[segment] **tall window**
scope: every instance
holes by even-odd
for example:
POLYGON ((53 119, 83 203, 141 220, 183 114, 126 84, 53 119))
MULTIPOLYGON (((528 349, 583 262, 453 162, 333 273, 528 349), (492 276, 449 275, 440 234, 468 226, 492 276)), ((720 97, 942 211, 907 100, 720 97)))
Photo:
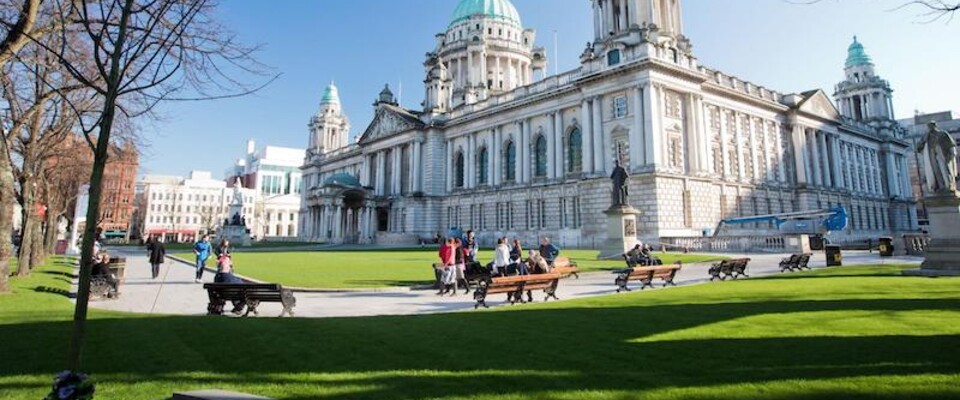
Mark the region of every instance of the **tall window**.
POLYGON ((516 181, 516 147, 513 141, 509 141, 505 147, 504 154, 505 181, 516 181))
POLYGON ((477 163, 479 171, 479 184, 484 185, 489 184, 488 180, 489 170, 489 163, 488 152, 485 146, 480 150, 477 163))
POLYGON ((576 128, 571 131, 568 138, 567 151, 567 161, 568 173, 574 173, 582 171, 582 136, 579 128, 576 128))
POLYGON ((614 99, 614 118, 618 119, 623 118, 627 116, 627 96, 619 96, 614 99))
POLYGON ((547 142, 544 136, 542 135, 537 137, 535 144, 535 177, 545 177, 547 174, 547 142))
POLYGON ((455 167, 455 179, 456 187, 460 188, 464 187, 465 178, 464 169, 464 156, 462 151, 458 151, 456 156, 455 167))

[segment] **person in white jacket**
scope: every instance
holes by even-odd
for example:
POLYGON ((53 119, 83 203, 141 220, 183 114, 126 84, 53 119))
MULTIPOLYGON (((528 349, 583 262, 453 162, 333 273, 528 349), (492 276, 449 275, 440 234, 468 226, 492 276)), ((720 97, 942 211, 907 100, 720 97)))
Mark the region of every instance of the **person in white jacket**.
POLYGON ((510 257, 510 250, 504 238, 499 238, 495 252, 494 266, 491 274, 495 276, 506 271, 507 266, 511 264, 510 257))

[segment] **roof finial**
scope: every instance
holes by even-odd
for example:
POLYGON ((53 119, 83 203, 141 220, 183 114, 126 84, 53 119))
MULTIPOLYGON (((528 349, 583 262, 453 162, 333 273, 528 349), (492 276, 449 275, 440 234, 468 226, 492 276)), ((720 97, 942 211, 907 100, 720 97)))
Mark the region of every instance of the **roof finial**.
POLYGON ((854 35, 853 38, 854 43, 857 43, 858 41, 857 35, 854 35))

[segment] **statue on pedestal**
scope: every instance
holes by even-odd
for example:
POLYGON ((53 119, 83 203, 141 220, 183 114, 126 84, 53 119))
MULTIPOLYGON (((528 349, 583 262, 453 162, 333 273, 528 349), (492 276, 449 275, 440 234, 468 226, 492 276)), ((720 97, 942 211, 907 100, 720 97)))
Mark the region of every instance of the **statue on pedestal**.
POLYGON ((932 191, 936 194, 945 194, 954 195, 957 190, 957 176, 958 172, 957 159, 957 144, 948 132, 938 129, 937 122, 930 122, 928 126, 929 130, 917 144, 917 152, 923 152, 926 148, 928 152, 928 166, 932 172, 933 180, 930 184, 932 191))
POLYGON ((611 178, 613 184, 612 195, 612 208, 623 207, 629 207, 629 191, 628 187, 629 179, 629 173, 621 165, 619 160, 616 160, 614 169, 611 178))

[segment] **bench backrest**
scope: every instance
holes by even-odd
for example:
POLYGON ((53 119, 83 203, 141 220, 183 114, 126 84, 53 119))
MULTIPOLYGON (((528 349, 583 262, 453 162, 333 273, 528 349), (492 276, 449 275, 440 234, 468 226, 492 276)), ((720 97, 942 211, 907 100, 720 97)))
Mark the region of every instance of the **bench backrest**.
POLYGON ((278 292, 282 291, 282 285, 278 284, 247 284, 225 283, 209 283, 203 285, 205 290, 219 292, 234 292, 238 291, 251 292, 278 292))

